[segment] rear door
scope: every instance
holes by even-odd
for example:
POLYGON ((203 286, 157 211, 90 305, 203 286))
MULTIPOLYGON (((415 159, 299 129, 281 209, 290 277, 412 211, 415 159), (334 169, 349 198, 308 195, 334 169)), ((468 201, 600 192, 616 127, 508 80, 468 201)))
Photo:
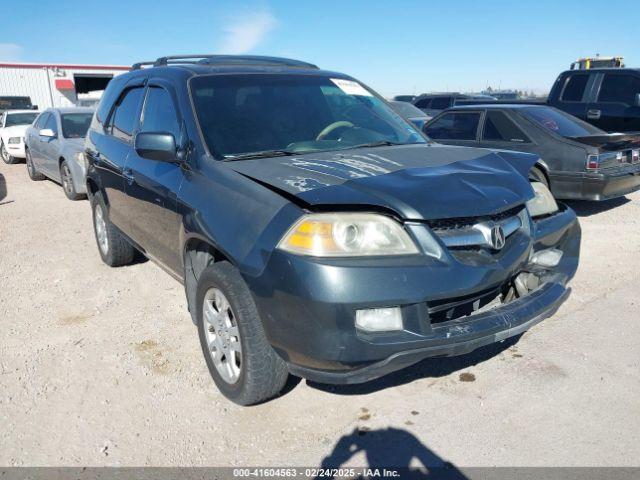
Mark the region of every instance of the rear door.
POLYGON ((130 236, 131 229, 129 219, 128 204, 126 200, 124 170, 127 158, 133 149, 133 140, 135 131, 138 127, 140 112, 144 95, 144 80, 134 78, 134 81, 125 86, 108 116, 104 129, 104 134, 96 135, 92 137, 97 151, 92 154, 93 162, 100 179, 103 192, 106 194, 110 221, 126 234, 130 236))
POLYGON ((598 74, 597 95, 594 102, 588 105, 588 121, 598 127, 609 132, 627 132, 640 130, 640 107, 636 103, 637 96, 640 92, 640 74, 621 71, 598 74))
POLYGON ((588 121, 587 116, 587 108, 589 97, 589 93, 597 75, 586 72, 576 73, 572 72, 559 80, 558 91, 558 98, 553 99, 552 105, 562 110, 583 120, 588 121))
POLYGON ((59 181, 58 159, 57 155, 60 149, 61 136, 62 134, 58 122, 58 114, 52 111, 49 116, 46 123, 43 128, 52 130, 54 133, 54 137, 45 137, 41 136, 40 149, 40 170, 48 176, 59 181))
MULTIPOLYGON (((175 254, 179 249, 179 234, 181 223, 176 211, 178 190, 183 179, 183 171, 179 162, 173 163, 154 160, 141 157, 132 149, 125 168, 125 186, 127 210, 130 222, 130 234, 132 239, 145 249, 146 253, 174 273, 180 275, 180 256, 175 254)), ((151 80, 147 89, 139 132, 160 133, 169 133, 173 135, 177 145, 185 144, 181 117, 173 88, 170 83, 159 80, 151 80)))
POLYGON ((482 118, 482 111, 478 110, 469 111, 466 110, 462 111, 453 111, 445 112, 426 125, 424 131, 428 137, 437 142, 451 145, 468 146, 477 146, 477 138, 480 122, 482 118))

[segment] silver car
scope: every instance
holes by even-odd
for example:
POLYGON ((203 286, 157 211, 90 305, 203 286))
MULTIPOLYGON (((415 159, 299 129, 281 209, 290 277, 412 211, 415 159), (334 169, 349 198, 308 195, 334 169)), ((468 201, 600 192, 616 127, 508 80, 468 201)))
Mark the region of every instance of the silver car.
POLYGON ((32 180, 42 180, 47 177, 62 184, 65 195, 72 200, 77 200, 84 197, 86 193, 85 179, 86 173, 83 155, 84 145, 84 140, 93 116, 93 108, 53 108, 43 111, 25 133, 25 151, 27 167, 29 175, 32 180))

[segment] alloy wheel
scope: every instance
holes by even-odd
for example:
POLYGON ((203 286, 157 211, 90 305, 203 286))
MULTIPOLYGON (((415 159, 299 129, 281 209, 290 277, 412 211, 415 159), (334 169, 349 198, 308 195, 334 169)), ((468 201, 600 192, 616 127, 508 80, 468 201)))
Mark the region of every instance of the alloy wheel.
POLYGON ((61 175, 62 179, 63 187, 68 195, 72 195, 74 193, 73 186, 72 178, 70 170, 67 164, 63 163, 61 170, 61 175))
POLYGON ((204 328, 209 354, 217 371, 225 382, 229 384, 235 384, 239 379, 242 369, 242 349, 239 330, 235 316, 229 302, 224 294, 218 288, 210 288, 206 293, 203 304, 203 310, 204 328))
POLYGON ((107 228, 103 210, 102 206, 98 203, 95 208, 94 219, 95 225, 96 235, 98 242, 99 247, 103 255, 107 255, 109 246, 108 243, 107 228))
POLYGON ((0 153, 4 162, 7 163, 9 162, 9 156, 8 152, 5 147, 4 143, 3 143, 0 148, 0 153))

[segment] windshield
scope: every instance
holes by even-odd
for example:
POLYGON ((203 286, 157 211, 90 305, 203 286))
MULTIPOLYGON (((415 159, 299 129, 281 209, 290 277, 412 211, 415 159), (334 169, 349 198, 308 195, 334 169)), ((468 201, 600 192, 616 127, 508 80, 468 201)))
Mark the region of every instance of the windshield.
POLYGON ((394 101, 390 103, 394 110, 406 118, 422 117, 426 116, 424 112, 412 104, 407 102, 401 101, 394 101))
POLYGON ((85 137, 91 122, 93 114, 89 112, 85 112, 81 113, 62 114, 61 119, 63 135, 66 138, 83 138, 85 137))
POLYGON ((423 143, 427 141, 416 129, 405 121, 384 102, 355 81, 311 75, 261 74, 213 75, 196 77, 191 82, 191 90, 197 116, 208 148, 215 155, 226 158, 263 152, 286 154, 336 150, 372 144, 396 144, 423 143))
POLYGON ((30 125, 34 121, 38 114, 38 112, 33 113, 29 112, 27 113, 16 113, 10 114, 12 113, 7 114, 6 122, 5 123, 5 127, 8 127, 20 125, 30 125))
POLYGON ((0 96, 0 110, 21 109, 28 109, 32 108, 30 97, 0 96))
POLYGON ((526 107, 521 109, 522 113, 531 120, 549 130, 563 137, 573 137, 590 135, 603 133, 601 130, 579 119, 554 109, 546 107, 526 107))

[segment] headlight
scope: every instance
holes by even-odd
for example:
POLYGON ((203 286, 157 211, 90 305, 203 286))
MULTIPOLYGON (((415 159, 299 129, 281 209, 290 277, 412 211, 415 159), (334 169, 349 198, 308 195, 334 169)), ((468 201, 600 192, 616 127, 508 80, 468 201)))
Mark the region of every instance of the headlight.
POLYGON ((539 182, 530 182, 536 196, 525 204, 531 217, 536 217, 553 213, 558 211, 558 206, 553 196, 547 187, 543 184, 539 182))
POLYGON ((295 254, 324 257, 373 256, 419 254, 418 248, 400 224, 390 218, 383 215, 367 213, 331 213, 329 214, 313 214, 305 215, 294 224, 278 244, 278 248, 295 254))
POLYGON ((19 144, 21 141, 21 137, 10 137, 8 140, 8 144, 19 144))

